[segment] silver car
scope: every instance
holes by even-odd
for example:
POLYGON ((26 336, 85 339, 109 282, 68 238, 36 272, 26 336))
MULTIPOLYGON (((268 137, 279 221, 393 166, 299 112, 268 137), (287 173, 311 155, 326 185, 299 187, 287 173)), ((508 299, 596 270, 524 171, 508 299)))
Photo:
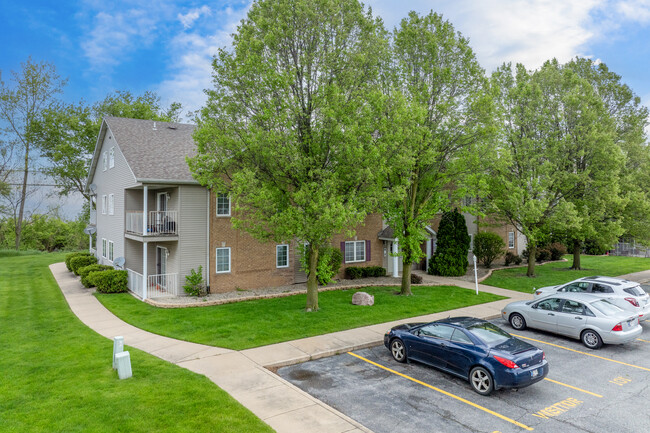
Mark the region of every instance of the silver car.
POLYGON ((607 300, 595 295, 580 293, 558 293, 545 298, 528 301, 519 301, 508 304, 502 311, 502 317, 509 322, 514 329, 522 330, 528 327, 556 333, 581 340, 584 345, 591 349, 599 349, 603 343, 610 344, 623 344, 634 340, 643 332, 637 316, 618 307, 607 300))
POLYGON ((585 277, 560 285, 543 287, 534 291, 534 297, 537 298, 545 297, 553 294, 573 292, 578 293, 591 293, 609 301, 614 304, 623 309, 637 314, 641 322, 650 318, 650 297, 642 287, 638 283, 614 277, 593 276, 591 277, 585 277))

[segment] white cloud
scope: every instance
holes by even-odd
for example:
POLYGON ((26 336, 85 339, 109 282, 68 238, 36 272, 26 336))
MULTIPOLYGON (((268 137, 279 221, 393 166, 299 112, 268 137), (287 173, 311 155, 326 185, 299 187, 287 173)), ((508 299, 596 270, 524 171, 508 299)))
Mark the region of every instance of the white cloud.
POLYGON ((110 12, 100 11, 93 18, 92 29, 87 36, 87 40, 81 44, 84 54, 88 59, 93 70, 105 70, 121 63, 124 56, 141 46, 149 46, 155 39, 155 33, 159 19, 147 9, 129 9, 124 11, 110 12))
POLYGON ((211 15, 211 9, 205 5, 200 8, 195 8, 184 14, 178 13, 177 17, 182 24, 186 30, 192 27, 194 23, 202 14, 207 16, 211 15))
POLYGON ((629 21, 643 23, 650 23, 650 0, 631 0, 627 1, 622 1, 616 5, 616 10, 621 14, 623 18, 629 21))

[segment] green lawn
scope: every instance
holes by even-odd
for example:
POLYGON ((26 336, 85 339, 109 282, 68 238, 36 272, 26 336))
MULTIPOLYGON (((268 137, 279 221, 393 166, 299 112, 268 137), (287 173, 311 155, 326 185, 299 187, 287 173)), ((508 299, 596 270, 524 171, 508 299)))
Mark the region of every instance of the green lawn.
POLYGON ((616 276, 650 269, 650 259, 644 258, 609 256, 583 256, 581 258, 582 271, 569 270, 572 263, 572 256, 565 256, 568 262, 559 262, 546 264, 535 268, 536 277, 530 278, 526 276, 527 267, 521 267, 496 271, 482 283, 488 285, 532 294, 533 288, 537 288, 565 283, 582 277, 598 275, 607 276, 616 276))
POLYGON ((273 431, 269 427, 206 378, 129 347, 134 377, 120 381, 111 366, 112 342, 100 336, 82 324, 70 310, 47 266, 64 259, 64 254, 17 255, 0 253, 0 422, 0 432, 216 432, 273 431))
POLYGON ((447 286, 421 287, 413 286, 413 296, 403 297, 395 295, 396 287, 367 287, 360 289, 375 296, 375 305, 371 307, 355 306, 350 303, 354 290, 346 290, 323 292, 319 294, 319 312, 304 312, 307 295, 297 295, 288 297, 250 301, 207 307, 170 309, 158 308, 142 302, 127 294, 97 295, 98 299, 111 311, 126 322, 154 333, 188 341, 238 350, 334 332, 353 328, 489 302, 504 298, 487 293, 481 293, 477 296, 474 291, 460 288, 447 286))

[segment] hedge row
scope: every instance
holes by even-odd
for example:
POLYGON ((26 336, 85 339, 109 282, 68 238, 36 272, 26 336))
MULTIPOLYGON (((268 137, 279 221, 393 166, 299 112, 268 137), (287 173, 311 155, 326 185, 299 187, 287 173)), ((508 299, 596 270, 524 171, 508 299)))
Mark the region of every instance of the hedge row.
POLYGON ((93 256, 88 256, 82 255, 84 256, 79 256, 71 258, 69 262, 70 262, 70 266, 71 270, 75 275, 79 275, 79 269, 87 266, 92 265, 97 263, 97 258, 93 256))
POLYGON ((89 274, 102 271, 112 270, 113 266, 97 264, 93 264, 78 269, 78 273, 81 278, 81 283, 87 288, 95 287, 93 280, 89 274))
POLYGON ((76 257, 83 256, 91 256, 93 255, 88 252, 75 252, 66 255, 65 262, 68 271, 73 271, 70 263, 71 259, 76 257))
POLYGON ((98 292, 103 293, 120 293, 128 291, 128 275, 126 270, 106 270, 104 271, 99 271, 91 272, 88 277, 96 287, 98 292))
POLYGON ((345 269, 345 274, 347 279, 354 279, 372 277, 381 277, 386 276, 386 269, 380 266, 370 266, 368 267, 349 267, 345 269))

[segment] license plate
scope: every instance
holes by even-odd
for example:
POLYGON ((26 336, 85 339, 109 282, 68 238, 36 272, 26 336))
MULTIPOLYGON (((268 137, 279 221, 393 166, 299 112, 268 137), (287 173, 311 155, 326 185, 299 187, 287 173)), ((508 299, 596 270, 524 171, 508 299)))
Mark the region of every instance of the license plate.
POLYGON ((532 371, 531 370, 531 375, 533 378, 537 377, 539 373, 537 369, 536 369, 532 371))
POLYGON ((633 326, 636 319, 631 319, 627 321, 628 327, 632 327, 633 326))

